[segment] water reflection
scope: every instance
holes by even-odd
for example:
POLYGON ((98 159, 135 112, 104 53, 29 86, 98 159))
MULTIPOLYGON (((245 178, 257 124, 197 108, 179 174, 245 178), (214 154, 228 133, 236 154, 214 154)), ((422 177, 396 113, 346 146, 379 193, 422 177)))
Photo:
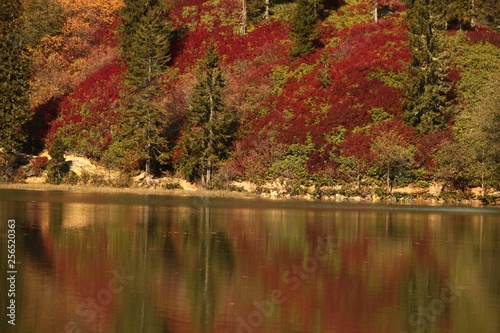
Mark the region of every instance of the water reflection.
MULTIPOLYGON (((216 199, 165 197, 97 195, 45 193, 34 198, 32 192, 0 194, 0 219, 15 218, 18 226, 17 257, 19 264, 17 303, 19 316, 15 332, 364 332, 500 332, 500 269, 497 264, 500 257, 500 215, 493 210, 449 209, 436 210, 398 207, 289 204, 216 199)), ((0 262, 6 266, 5 255, 0 262)), ((7 228, 2 224, 0 234, 7 228)))

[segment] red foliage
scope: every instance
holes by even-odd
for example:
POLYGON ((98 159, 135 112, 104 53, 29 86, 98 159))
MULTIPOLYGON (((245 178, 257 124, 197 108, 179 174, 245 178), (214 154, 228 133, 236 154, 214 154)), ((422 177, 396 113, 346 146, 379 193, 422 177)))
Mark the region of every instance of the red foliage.
POLYGON ((37 156, 30 160, 30 163, 32 171, 35 176, 39 176, 48 164, 48 158, 45 156, 37 156))
POLYGON ((395 120, 382 122, 373 127, 374 132, 391 129, 395 130, 410 141, 415 141, 415 132, 402 123, 401 100, 402 96, 401 92, 377 79, 373 74, 391 71, 397 73, 404 71, 403 63, 409 60, 409 53, 405 45, 406 37, 406 28, 402 25, 397 25, 388 19, 384 27, 371 23, 357 25, 350 29, 345 29, 336 33, 336 37, 340 37, 341 43, 333 48, 326 48, 292 63, 287 63, 290 72, 300 64, 308 64, 313 66, 313 71, 298 78, 290 78, 282 88, 281 94, 267 99, 264 104, 270 111, 264 117, 250 121, 248 135, 241 141, 245 147, 256 147, 262 133, 272 132, 276 141, 288 145, 294 143, 306 143, 308 138, 312 139, 314 146, 318 152, 311 154, 308 165, 309 170, 313 172, 334 164, 329 158, 331 146, 325 139, 325 134, 342 125, 346 130, 346 140, 342 145, 345 156, 355 156, 362 159, 369 159, 371 136, 363 132, 351 133, 356 128, 364 128, 373 123, 370 112, 374 108, 380 108, 394 117, 395 120), (327 53, 332 63, 329 73, 332 80, 331 86, 324 90, 317 78, 321 64, 318 59, 321 52, 327 53))
POLYGON ((447 130, 440 132, 432 132, 420 138, 417 143, 418 151, 415 157, 415 160, 417 164, 429 170, 433 168, 434 164, 432 156, 438 146, 445 141, 453 138, 454 136, 452 130, 447 130))
MULTIPOLYGON (((59 114, 57 119, 51 123, 50 132, 48 139, 48 143, 50 144, 58 131, 69 131, 72 133, 65 133, 75 140, 84 140, 91 148, 97 148, 102 151, 111 143, 111 126, 117 122, 118 114, 114 106, 115 101, 119 98, 119 85, 124 67, 116 63, 112 63, 93 74, 75 88, 73 92, 69 95, 64 97, 59 106, 59 114)), ((83 142, 74 142, 75 147, 83 142)))
POLYGON ((477 29, 472 31, 468 31, 467 35, 474 43, 483 42, 488 42, 496 46, 496 47, 500 47, 500 33, 494 31, 484 27, 481 27, 477 29))

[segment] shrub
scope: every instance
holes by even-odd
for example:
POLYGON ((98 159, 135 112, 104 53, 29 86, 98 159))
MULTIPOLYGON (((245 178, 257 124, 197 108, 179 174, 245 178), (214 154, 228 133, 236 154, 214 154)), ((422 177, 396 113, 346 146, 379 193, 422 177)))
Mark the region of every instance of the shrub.
POLYGON ((31 174, 38 177, 44 171, 47 166, 49 161, 47 157, 43 156, 39 156, 30 160, 30 162, 31 174))
POLYGON ((75 172, 70 170, 70 171, 66 173, 63 177, 61 181, 62 183, 67 184, 76 185, 79 181, 79 177, 75 172))
POLYGON ((164 188, 169 190, 178 189, 183 189, 181 185, 180 185, 178 181, 168 180, 163 184, 163 186, 164 188))

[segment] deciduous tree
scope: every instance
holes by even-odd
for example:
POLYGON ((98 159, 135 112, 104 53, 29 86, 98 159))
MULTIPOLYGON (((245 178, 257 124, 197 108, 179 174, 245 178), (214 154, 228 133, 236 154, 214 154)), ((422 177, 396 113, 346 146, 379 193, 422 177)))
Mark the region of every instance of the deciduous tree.
POLYGON ((395 172, 404 170, 406 168, 410 167, 413 163, 414 151, 413 146, 409 145, 397 132, 391 130, 391 131, 384 133, 375 139, 372 144, 371 150, 375 157, 375 162, 380 168, 385 169, 386 177, 386 184, 388 193, 392 192, 392 188, 395 172))

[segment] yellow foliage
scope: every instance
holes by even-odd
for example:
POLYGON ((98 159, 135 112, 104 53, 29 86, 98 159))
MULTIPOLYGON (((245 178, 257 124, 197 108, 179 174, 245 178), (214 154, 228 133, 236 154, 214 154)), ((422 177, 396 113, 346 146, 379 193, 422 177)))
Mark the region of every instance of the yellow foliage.
POLYGON ((117 52, 107 45, 96 45, 94 38, 98 29, 109 28, 115 22, 118 12, 124 4, 122 0, 55 0, 60 4, 64 21, 62 34, 57 36, 44 36, 36 48, 31 50, 33 55, 32 90, 31 106, 35 107, 53 98, 66 93, 88 75, 109 63, 116 57, 117 52))

